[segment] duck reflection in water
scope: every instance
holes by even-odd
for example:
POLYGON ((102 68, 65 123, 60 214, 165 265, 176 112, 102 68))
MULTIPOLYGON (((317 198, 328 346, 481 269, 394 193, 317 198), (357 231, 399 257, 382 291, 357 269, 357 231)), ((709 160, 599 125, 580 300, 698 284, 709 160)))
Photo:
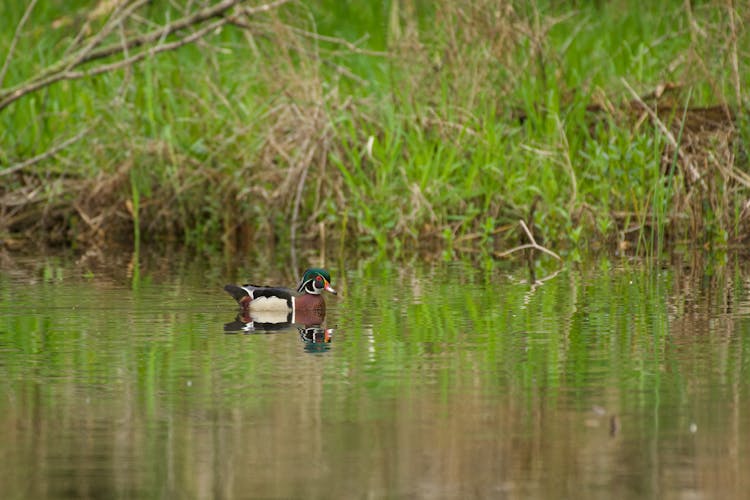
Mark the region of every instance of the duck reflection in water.
POLYGON ((322 292, 327 291, 333 294, 337 293, 330 283, 331 279, 329 273, 322 269, 315 268, 306 270, 295 292, 287 288, 248 285, 226 285, 225 289, 238 303, 240 310, 235 320, 224 325, 225 332, 247 333, 257 331, 269 332, 288 329, 293 325, 303 325, 298 327, 302 340, 310 344, 325 344, 330 342, 333 330, 322 328, 326 310, 322 292))
POLYGON ((247 307, 241 306, 239 311, 236 316, 235 320, 224 325, 224 331, 234 333, 271 332, 291 329, 294 326, 307 328, 320 328, 325 319, 325 310, 320 310, 306 311, 301 314, 290 311, 288 312, 250 311, 247 307))
POLYGON ((301 339, 305 344, 305 350, 309 352, 323 352, 329 350, 334 331, 334 328, 324 328, 320 325, 307 325, 304 327, 297 327, 301 339))
POLYGON ((295 316, 290 313, 286 315, 270 316, 263 314, 251 313, 245 308, 241 308, 234 321, 224 324, 225 333, 235 334, 266 333, 282 332, 290 330, 292 326, 296 326, 306 351, 313 353, 326 351, 330 349, 330 345, 335 330, 331 328, 324 328, 322 324, 325 318, 325 311, 313 314, 307 314, 295 316))

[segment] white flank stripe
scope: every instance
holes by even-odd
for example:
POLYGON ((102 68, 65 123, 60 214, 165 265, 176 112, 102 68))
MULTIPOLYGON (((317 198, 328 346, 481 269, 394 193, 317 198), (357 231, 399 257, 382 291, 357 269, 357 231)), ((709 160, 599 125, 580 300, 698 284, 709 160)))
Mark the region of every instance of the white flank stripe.
POLYGON ((251 315, 255 323, 268 323, 273 324, 286 323, 288 319, 288 314, 289 314, 287 310, 281 311, 263 310, 258 311, 252 311, 251 315))
POLYGON ((287 312, 289 308, 286 300, 276 297, 257 297, 250 302, 249 307, 250 311, 282 311, 287 312))

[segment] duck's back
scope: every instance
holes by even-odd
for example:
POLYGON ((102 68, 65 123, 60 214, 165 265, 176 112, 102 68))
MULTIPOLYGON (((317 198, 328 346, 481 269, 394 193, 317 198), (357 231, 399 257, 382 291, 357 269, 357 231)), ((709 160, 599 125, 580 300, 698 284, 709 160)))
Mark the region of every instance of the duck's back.
POLYGON ((272 311, 293 309, 294 303, 295 292, 286 288, 256 286, 250 284, 240 286, 236 285, 226 285, 224 289, 241 305, 249 307, 251 310, 264 311, 272 311))

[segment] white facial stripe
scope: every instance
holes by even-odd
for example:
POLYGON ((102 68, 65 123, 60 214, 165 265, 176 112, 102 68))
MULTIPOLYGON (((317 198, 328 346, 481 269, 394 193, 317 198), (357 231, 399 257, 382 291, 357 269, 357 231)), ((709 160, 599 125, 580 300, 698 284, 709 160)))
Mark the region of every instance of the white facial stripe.
POLYGON ((321 293, 321 290, 316 288, 314 283, 314 279, 311 279, 304 282, 300 287, 298 291, 318 295, 321 293))

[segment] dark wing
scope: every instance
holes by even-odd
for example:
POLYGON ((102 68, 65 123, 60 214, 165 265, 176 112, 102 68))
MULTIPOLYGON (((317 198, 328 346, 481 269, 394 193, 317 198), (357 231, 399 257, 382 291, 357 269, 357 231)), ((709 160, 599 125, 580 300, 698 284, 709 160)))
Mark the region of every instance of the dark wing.
POLYGON ((224 288, 225 292, 226 291, 238 302, 244 298, 250 296, 250 292, 246 289, 242 287, 235 285, 231 284, 227 284, 224 288))
POLYGON ((240 286, 231 284, 227 284, 224 288, 238 303, 249 296, 251 300, 260 297, 274 297, 286 300, 290 308, 292 303, 291 298, 295 295, 292 290, 286 288, 268 287, 259 287, 254 285, 248 284, 240 286))

